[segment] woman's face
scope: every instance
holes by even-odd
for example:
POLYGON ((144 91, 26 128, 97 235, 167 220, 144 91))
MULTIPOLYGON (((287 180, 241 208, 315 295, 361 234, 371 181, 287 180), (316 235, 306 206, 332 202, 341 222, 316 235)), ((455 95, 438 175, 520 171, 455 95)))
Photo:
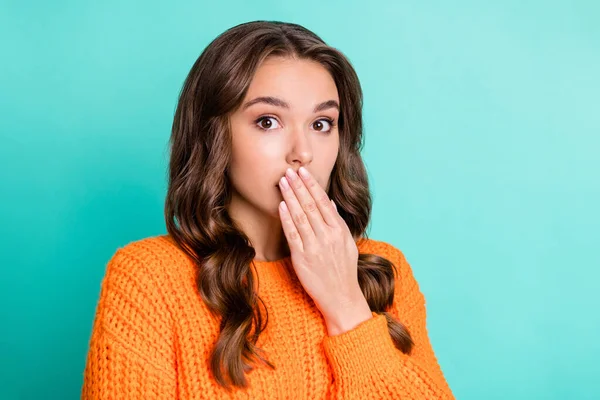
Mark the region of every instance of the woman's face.
POLYGON ((272 216, 278 218, 278 203, 283 200, 278 184, 280 179, 288 167, 296 171, 302 166, 306 167, 325 190, 329 188, 329 178, 337 157, 339 145, 338 123, 339 113, 339 98, 335 82, 327 70, 317 62, 278 57, 270 57, 258 68, 240 108, 231 115, 232 143, 232 158, 230 166, 230 177, 233 188, 232 202, 241 202, 242 208, 252 207, 272 216))

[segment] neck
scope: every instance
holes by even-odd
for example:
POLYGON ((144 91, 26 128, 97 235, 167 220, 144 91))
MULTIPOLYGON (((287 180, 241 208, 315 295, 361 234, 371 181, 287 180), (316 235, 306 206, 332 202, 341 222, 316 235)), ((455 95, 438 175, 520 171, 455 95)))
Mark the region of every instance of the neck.
POLYGON ((256 253, 255 260, 262 261, 267 261, 278 260, 290 255, 289 249, 278 214, 272 215, 256 208, 246 201, 237 196, 233 196, 228 208, 228 212, 237 227, 245 233, 256 253))

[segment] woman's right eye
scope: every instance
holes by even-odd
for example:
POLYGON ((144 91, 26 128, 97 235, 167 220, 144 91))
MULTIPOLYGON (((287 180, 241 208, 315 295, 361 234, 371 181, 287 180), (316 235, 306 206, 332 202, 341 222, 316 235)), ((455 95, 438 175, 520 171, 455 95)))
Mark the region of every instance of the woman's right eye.
POLYGON ((277 121, 274 117, 270 117, 266 116, 268 117, 261 117, 255 121, 259 128, 265 131, 267 130, 271 130, 273 127, 273 122, 270 121, 275 121, 276 124, 278 122, 277 121))

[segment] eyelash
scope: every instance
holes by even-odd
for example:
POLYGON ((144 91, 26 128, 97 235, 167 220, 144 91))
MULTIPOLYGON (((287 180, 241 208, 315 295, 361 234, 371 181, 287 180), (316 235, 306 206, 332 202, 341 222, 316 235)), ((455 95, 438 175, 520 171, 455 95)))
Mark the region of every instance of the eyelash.
MULTIPOLYGON (((260 130, 265 131, 272 130, 270 129, 266 129, 261 127, 259 124, 262 120, 270 118, 276 119, 276 117, 267 115, 266 116, 262 116, 255 120, 254 122, 255 124, 260 130)), ((330 134, 333 129, 337 126, 333 120, 329 118, 321 118, 315 122, 324 120, 328 122, 330 126, 330 130, 322 133, 330 134)), ((323 131, 318 131, 321 132, 323 131)))

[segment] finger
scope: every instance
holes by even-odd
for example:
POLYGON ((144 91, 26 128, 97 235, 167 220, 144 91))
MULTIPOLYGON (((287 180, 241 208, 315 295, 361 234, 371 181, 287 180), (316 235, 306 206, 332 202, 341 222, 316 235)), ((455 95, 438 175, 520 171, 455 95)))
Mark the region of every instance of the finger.
POLYGON ((302 252, 304 251, 302 240, 298 232, 287 207, 285 201, 281 201, 279 207, 279 212, 285 237, 286 237, 290 251, 295 251, 302 252))
POLYGON ((306 214, 302 208, 292 188, 291 188, 289 180, 284 176, 280 181, 280 188, 291 218, 296 227, 296 229, 299 233, 304 245, 307 245, 315 240, 315 234, 306 214))
POLYGON ((333 206, 335 216, 338 221, 340 225, 347 227, 346 221, 345 221, 339 213, 337 209, 337 206, 333 200, 332 198, 331 202, 333 206))
POLYGON ((288 168, 286 175, 295 195, 305 214, 314 232, 317 237, 323 237, 327 228, 327 224, 322 215, 316 200, 311 193, 305 183, 292 169, 288 168))
POLYGON ((320 212, 322 220, 329 226, 336 226, 339 222, 337 219, 337 210, 330 200, 327 194, 305 167, 301 167, 299 170, 300 175, 307 191, 310 195, 317 206, 320 212))

